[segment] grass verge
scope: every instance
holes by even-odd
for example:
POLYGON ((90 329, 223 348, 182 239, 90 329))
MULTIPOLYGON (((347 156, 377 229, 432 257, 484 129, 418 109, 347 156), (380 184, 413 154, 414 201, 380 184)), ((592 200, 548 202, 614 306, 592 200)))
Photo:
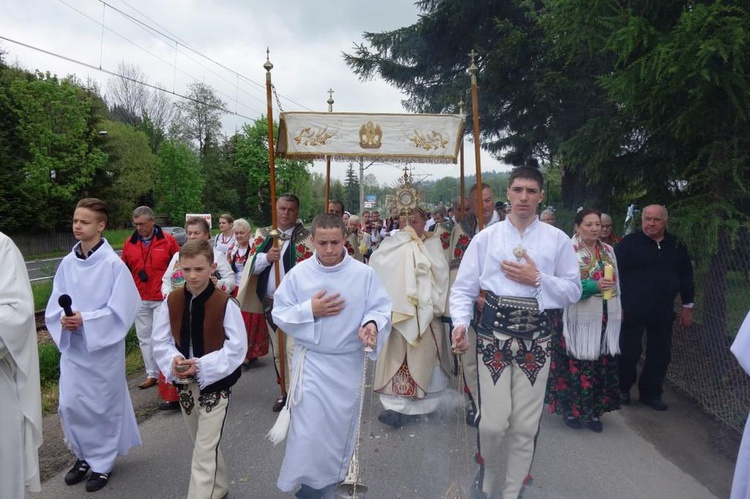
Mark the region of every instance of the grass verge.
MULTIPOLYGON (((48 414, 56 412, 59 398, 59 364, 60 354, 55 344, 51 343, 42 343, 38 344, 39 352, 42 402, 42 409, 44 414, 48 414)), ((125 359, 126 377, 142 371, 144 367, 143 361, 134 328, 131 328, 126 338, 126 357, 125 359)))

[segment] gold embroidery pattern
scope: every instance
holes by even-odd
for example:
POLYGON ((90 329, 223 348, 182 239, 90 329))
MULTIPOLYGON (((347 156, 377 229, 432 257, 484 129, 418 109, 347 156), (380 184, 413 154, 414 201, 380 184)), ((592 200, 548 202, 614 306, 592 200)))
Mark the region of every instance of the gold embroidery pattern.
POLYGON ((321 130, 319 129, 314 129, 311 127, 305 127, 294 136, 294 141, 299 145, 313 147, 321 146, 326 144, 328 140, 336 135, 336 132, 329 132, 327 126, 321 130))
POLYGON ((383 134, 380 125, 376 124, 371 121, 368 121, 361 126, 359 132, 360 142, 360 146, 365 149, 377 149, 381 147, 382 143, 382 136, 383 134))
POLYGON ((424 133, 414 130, 413 134, 407 137, 410 141, 414 143, 416 147, 429 151, 435 149, 445 149, 445 148, 449 141, 443 137, 442 133, 432 130, 424 133))

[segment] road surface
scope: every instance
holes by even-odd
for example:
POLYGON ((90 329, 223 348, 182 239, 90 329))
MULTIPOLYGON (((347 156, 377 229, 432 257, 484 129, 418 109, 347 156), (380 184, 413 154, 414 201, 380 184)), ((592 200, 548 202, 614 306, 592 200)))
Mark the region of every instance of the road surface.
MULTIPOLYGON (((532 472, 535 479, 523 499, 554 498, 618 498, 701 499, 728 496, 733 466, 732 459, 718 454, 711 448, 709 429, 690 419, 696 408, 689 402, 681 402, 675 394, 667 393, 664 398, 671 405, 667 413, 658 413, 637 403, 603 417, 604 432, 598 435, 586 429, 572 430, 563 425, 561 418, 545 413, 532 472)), ((453 481, 467 487, 477 471, 471 459, 476 431, 457 421, 459 411, 447 410, 446 415, 415 425, 393 430, 376 421, 380 406, 368 389, 363 416, 360 462, 362 482, 369 488, 366 498, 440 499, 453 481)), ((277 490, 275 484, 284 453, 284 444, 274 447, 264 436, 274 423, 276 415, 269 410, 277 393, 271 359, 266 356, 247 369, 234 389, 222 445, 231 478, 230 499, 255 498, 267 499, 293 497, 277 490)), ((191 445, 180 413, 161 413, 152 416, 139 426, 144 444, 118 460, 108 486, 95 495, 99 498, 182 498, 186 496, 190 471, 191 445)), ((85 497, 84 484, 65 486, 63 479, 66 469, 43 484, 43 492, 33 497, 55 499, 85 497)), ((155 388, 146 393, 134 389, 134 397, 156 397, 155 388)))

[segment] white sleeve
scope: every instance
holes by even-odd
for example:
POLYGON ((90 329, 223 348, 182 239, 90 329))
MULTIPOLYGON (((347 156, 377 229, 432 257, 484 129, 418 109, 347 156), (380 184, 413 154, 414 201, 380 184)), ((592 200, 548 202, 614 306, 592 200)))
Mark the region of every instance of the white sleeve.
POLYGON ((260 274, 264 269, 271 264, 268 262, 266 253, 257 253, 255 256, 252 272, 254 274, 260 274))
POLYGON ((173 255, 166 270, 163 275, 162 280, 161 290, 164 300, 168 296, 172 289, 171 279, 174 268, 176 264, 179 259, 179 252, 173 255))
POLYGON ((182 354, 177 350, 171 329, 167 300, 164 300, 161 306, 158 310, 155 316, 152 332, 152 341, 153 355, 156 362, 168 382, 172 382, 176 379, 172 373, 172 364, 174 357, 178 356, 182 357, 182 354))
POLYGON ((483 269, 483 264, 480 255, 484 253, 480 247, 479 238, 475 236, 469 244, 462 258, 455 281, 450 291, 449 307, 454 327, 460 325, 469 326, 474 306, 480 290, 480 279, 483 269))
POLYGON ((217 264, 217 271, 221 277, 218 281, 216 285, 217 288, 227 293, 231 294, 235 287, 236 287, 235 274, 228 262, 225 254, 217 251, 215 261, 217 264))

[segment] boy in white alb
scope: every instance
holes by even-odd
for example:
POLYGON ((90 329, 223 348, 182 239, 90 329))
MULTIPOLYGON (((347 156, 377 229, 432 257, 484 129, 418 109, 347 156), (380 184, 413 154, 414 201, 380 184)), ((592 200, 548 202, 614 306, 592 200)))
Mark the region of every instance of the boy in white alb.
POLYGON ((125 339, 140 307, 141 299, 129 270, 102 235, 107 223, 107 207, 100 199, 86 198, 78 202, 73 219, 73 232, 78 242, 61 263, 54 278, 52 293, 46 309, 45 320, 49 333, 60 350, 59 413, 66 441, 78 459, 65 478, 67 485, 79 483, 91 471, 85 490, 93 492, 106 486, 116 457, 127 453, 130 447, 140 445, 141 441, 127 385, 125 366, 125 339), (58 300, 65 294, 70 298, 68 316, 58 300))
POLYGON ((274 295, 273 320, 280 328, 295 340, 289 396, 287 402, 291 417, 285 456, 277 484, 282 491, 288 492, 300 487, 295 497, 309 499, 330 497, 337 483, 345 477, 354 449, 362 388, 360 381, 364 360, 363 346, 377 347, 369 356, 374 359, 387 340, 390 329, 391 301, 373 269, 351 258, 344 249, 345 229, 342 218, 334 214, 322 214, 313 219, 312 231, 315 254, 289 271, 274 295))

